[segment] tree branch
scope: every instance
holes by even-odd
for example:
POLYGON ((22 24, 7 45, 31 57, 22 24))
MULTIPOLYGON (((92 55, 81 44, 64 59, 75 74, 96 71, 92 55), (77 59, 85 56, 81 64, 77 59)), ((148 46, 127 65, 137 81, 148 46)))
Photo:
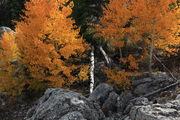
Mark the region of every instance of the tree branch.
POLYGON ((174 80, 177 80, 172 73, 161 61, 155 54, 153 55, 156 60, 164 67, 174 80))
POLYGON ((110 59, 102 47, 101 45, 99 48, 105 59, 108 65, 110 65, 111 61, 110 59))

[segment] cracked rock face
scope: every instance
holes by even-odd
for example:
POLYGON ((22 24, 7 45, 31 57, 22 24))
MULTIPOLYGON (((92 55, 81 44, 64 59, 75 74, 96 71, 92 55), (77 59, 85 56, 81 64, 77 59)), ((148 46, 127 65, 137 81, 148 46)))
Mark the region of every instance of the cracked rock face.
POLYGON ((72 91, 60 89, 61 88, 52 88, 47 90, 46 90, 45 94, 39 100, 38 104, 30 110, 29 111, 26 117, 27 120, 87 120, 100 120, 104 118, 104 114, 103 113, 98 106, 98 105, 87 100, 87 98, 86 98, 80 94, 72 91))
POLYGON ((45 94, 39 100, 37 105, 30 109, 26 117, 26 120, 180 120, 180 98, 178 94, 176 99, 168 102, 165 104, 153 104, 153 102, 144 97, 138 97, 134 98, 133 94, 129 91, 124 92, 119 95, 114 91, 112 87, 106 84, 100 84, 92 93, 89 98, 86 98, 80 94, 69 90, 65 90, 58 88, 53 88, 46 90, 45 94))
POLYGON ((131 120, 180 120, 180 100, 173 100, 175 101, 171 101, 165 104, 158 104, 146 105, 136 106, 132 107, 130 114, 130 116, 131 120))
POLYGON ((93 102, 98 104, 101 108, 105 115, 106 116, 110 116, 117 111, 117 101, 119 96, 118 94, 114 92, 112 87, 106 84, 100 84, 100 85, 95 88, 95 89, 89 97, 89 100, 93 102))
POLYGON ((97 86, 93 92, 89 97, 90 101, 94 102, 100 105, 101 108, 107 118, 105 119, 114 119, 112 120, 119 118, 121 118, 123 113, 129 102, 131 100, 133 96, 130 91, 128 91, 124 92, 119 95, 114 91, 112 87, 107 84, 99 84, 101 85, 97 86))
POLYGON ((67 115, 62 116, 60 120, 87 120, 85 119, 84 119, 83 115, 79 112, 78 112, 74 111, 76 112, 72 112, 65 114, 67 115))

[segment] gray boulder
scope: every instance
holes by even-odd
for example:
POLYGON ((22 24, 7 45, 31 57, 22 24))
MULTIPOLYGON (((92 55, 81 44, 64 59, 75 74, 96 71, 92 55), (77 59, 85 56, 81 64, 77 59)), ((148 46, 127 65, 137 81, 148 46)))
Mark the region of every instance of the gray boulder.
POLYGON ((168 76, 167 73, 163 72, 160 72, 158 73, 157 74, 152 76, 153 77, 148 77, 141 79, 136 80, 132 80, 132 86, 134 89, 133 93, 136 95, 141 96, 147 94, 160 88, 166 87, 168 85, 174 83, 172 82, 176 82, 168 76))
MULTIPOLYGON (((143 97, 136 97, 138 98, 131 99, 127 104, 123 104, 125 109, 120 109, 123 110, 123 114, 125 115, 129 114, 131 110, 134 106, 147 105, 151 104, 148 100, 147 98, 143 97)), ((128 117, 130 120, 129 116, 128 117)))
POLYGON ((132 92, 127 92, 129 91, 125 92, 121 93, 122 94, 118 97, 117 102, 117 111, 118 113, 122 113, 126 112, 125 109, 128 105, 130 101, 133 97, 134 96, 130 93, 132 92))
POLYGON ((99 84, 101 85, 97 86, 93 92, 89 97, 90 101, 94 102, 100 105, 100 106, 102 110, 106 116, 106 117, 110 117, 108 118, 105 119, 116 119, 121 117, 130 100, 134 97, 133 96, 130 91, 128 91, 124 92, 119 95, 114 91, 112 87, 107 84, 99 84))
POLYGON ((62 116, 60 120, 86 120, 88 119, 84 119, 83 115, 79 112, 75 111, 76 112, 72 112, 65 114, 67 115, 62 116))
POLYGON ((130 112, 130 119, 133 120, 180 120, 180 100, 173 100, 175 101, 171 101, 165 104, 155 104, 149 105, 151 104, 147 105, 139 105, 132 107, 131 111, 130 112))
POLYGON ((132 93, 130 91, 126 91, 122 93, 119 95, 114 91, 112 87, 107 84, 99 84, 101 85, 97 86, 93 92, 89 97, 90 101, 94 102, 99 104, 106 117, 105 120, 121 120, 123 116, 124 112, 130 101, 133 97, 132 93))
POLYGON ((95 103, 99 104, 102 110, 106 117, 107 116, 113 116, 111 115, 117 112, 117 100, 119 96, 118 94, 114 92, 113 88, 107 84, 100 84, 100 85, 96 87, 92 94, 89 96, 89 100, 95 103))
POLYGON ((179 93, 176 97, 176 100, 180 100, 180 95, 179 93))
POLYGON ((113 93, 113 88, 110 86, 106 84, 100 84, 100 85, 96 87, 94 91, 93 91, 91 95, 90 93, 89 99, 90 101, 98 103, 101 107, 103 104, 106 100, 110 94, 112 91, 113 93))
POLYGON ((143 97, 138 97, 136 98, 131 100, 131 102, 133 105, 133 106, 146 105, 151 104, 147 98, 143 97))
POLYGON ((105 118, 104 120, 122 120, 123 117, 121 113, 115 113, 110 116, 105 118))
POLYGON ((115 112, 117 111, 117 98, 120 96, 114 92, 111 92, 108 97, 105 101, 102 106, 102 109, 106 116, 110 116, 111 115, 115 112))
POLYGON ((15 33, 12 29, 8 27, 3 26, 1 27, 0 28, 0 39, 2 39, 2 36, 4 32, 12 33, 11 32, 14 34, 15 33))
POLYGON ((50 88, 52 89, 47 89, 45 93, 39 100, 38 104, 29 110, 26 117, 27 120, 71 120, 100 120, 104 118, 104 114, 103 113, 98 105, 92 102, 88 101, 89 100, 80 94, 72 91, 60 89, 61 88, 50 88))

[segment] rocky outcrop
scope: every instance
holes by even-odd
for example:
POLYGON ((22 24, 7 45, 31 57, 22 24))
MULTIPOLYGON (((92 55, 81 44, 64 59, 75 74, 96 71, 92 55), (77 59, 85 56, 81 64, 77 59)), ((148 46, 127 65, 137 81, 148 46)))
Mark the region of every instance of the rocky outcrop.
POLYGON ((91 102, 86 98, 80 94, 72 91, 55 88, 53 89, 54 88, 46 90, 45 95, 40 98, 38 103, 36 106, 29 110, 29 111, 26 118, 28 120, 71 120, 101 120, 104 118, 104 114, 103 113, 98 105, 92 102, 91 102))
POLYGON ((96 88, 93 92, 89 97, 89 100, 98 104, 99 104, 106 117, 108 117, 113 116, 117 118, 121 116, 123 113, 123 112, 131 99, 132 99, 133 96, 130 91, 128 91, 124 92, 119 95, 114 91, 112 87, 106 84, 100 84, 100 85, 96 87, 96 88))
POLYGON ((180 99, 176 99, 178 100, 174 100, 169 102, 165 104, 155 104, 137 105, 133 106, 130 112, 130 117, 128 117, 132 120, 179 120, 180 118, 180 99))
POLYGON ((61 117, 62 118, 58 120, 86 120, 80 112, 74 111, 76 112, 70 112, 65 115, 61 117))
POLYGON ((95 88, 95 89, 89 97, 89 99, 90 101, 98 103, 101 107, 105 101, 108 97, 111 92, 113 92, 113 88, 110 86, 106 84, 100 84, 100 85, 95 88))
POLYGON ((126 92, 120 93, 122 94, 118 97, 117 102, 117 112, 123 114, 126 112, 125 110, 130 101, 133 97, 132 93, 128 91, 126 92))
POLYGON ((117 100, 119 96, 117 93, 113 92, 111 92, 108 97, 104 102, 101 108, 106 116, 111 116, 112 114, 117 112, 117 100))
POLYGON ((160 88, 162 88, 175 82, 176 81, 172 79, 166 74, 168 73, 162 72, 158 73, 157 74, 152 76, 153 77, 148 77, 141 79, 136 80, 132 80, 132 86, 134 89, 133 88, 133 93, 138 96, 141 96, 147 94, 160 88))
MULTIPOLYGON (((48 89, 45 93, 43 97, 41 97, 37 105, 30 110, 29 111, 26 118, 28 120, 36 120, 40 119, 47 120, 180 120, 180 95, 177 95, 176 99, 172 101, 172 99, 164 104, 162 103, 156 103, 151 97, 150 99, 151 101, 147 100, 150 98, 143 97, 143 95, 163 87, 167 85, 171 84, 172 80, 164 73, 160 73, 153 77, 149 77, 132 82, 133 89, 131 90, 125 91, 120 94, 117 94, 112 87, 106 84, 101 84, 95 88, 91 95, 87 98, 78 93, 72 91, 55 88, 53 89, 48 89), (145 87, 140 87, 144 85, 145 87)), ((156 96, 159 97, 161 96, 156 96)))

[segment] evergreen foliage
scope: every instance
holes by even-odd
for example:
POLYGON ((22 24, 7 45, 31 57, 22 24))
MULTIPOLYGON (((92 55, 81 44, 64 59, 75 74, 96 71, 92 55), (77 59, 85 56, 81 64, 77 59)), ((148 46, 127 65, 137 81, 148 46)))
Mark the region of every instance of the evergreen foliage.
POLYGON ((101 42, 97 41, 100 39, 98 37, 94 38, 94 36, 95 32, 96 32, 94 28, 91 24, 92 23, 99 23, 99 17, 102 16, 102 10, 101 6, 107 1, 101 0, 82 0, 84 1, 76 0, 72 0, 74 1, 74 5, 72 14, 71 16, 75 19, 76 23, 75 23, 76 25, 81 27, 80 31, 80 35, 82 35, 86 40, 88 42, 94 45, 96 45, 101 42))

